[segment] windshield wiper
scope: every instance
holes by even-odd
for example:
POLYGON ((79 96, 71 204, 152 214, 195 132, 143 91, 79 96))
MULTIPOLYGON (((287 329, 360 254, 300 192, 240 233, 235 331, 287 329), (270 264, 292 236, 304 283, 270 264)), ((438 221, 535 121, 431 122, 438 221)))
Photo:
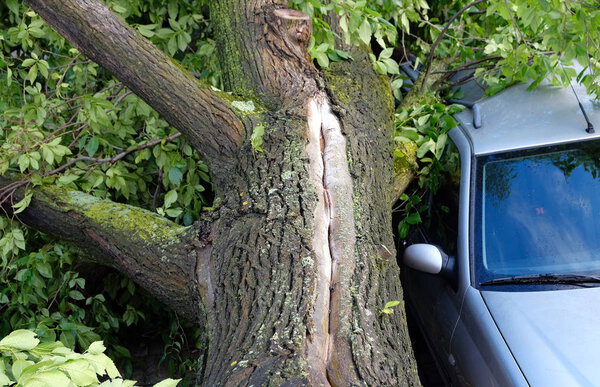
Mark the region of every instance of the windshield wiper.
POLYGON ((595 276, 572 274, 566 273, 568 274, 546 274, 526 275, 498 278, 480 283, 481 286, 515 284, 570 284, 579 285, 589 283, 600 283, 600 277, 595 276))

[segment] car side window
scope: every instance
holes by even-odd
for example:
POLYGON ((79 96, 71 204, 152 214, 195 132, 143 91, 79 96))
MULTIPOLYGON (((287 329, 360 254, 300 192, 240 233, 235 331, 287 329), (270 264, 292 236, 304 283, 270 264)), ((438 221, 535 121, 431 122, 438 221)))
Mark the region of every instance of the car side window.
POLYGON ((444 169, 440 174, 436 190, 431 191, 429 197, 429 206, 425 228, 426 235, 430 243, 440 246, 447 255, 456 256, 457 252, 458 225, 459 209, 460 185, 461 176, 460 171, 460 158, 457 150, 453 143, 451 143, 441 161, 444 169))

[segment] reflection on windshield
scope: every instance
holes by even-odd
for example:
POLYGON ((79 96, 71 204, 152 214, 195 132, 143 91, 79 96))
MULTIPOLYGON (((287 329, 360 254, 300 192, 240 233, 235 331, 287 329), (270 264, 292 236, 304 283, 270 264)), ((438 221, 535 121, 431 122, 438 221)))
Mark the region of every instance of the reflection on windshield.
POLYGON ((488 156, 480 169, 480 191, 479 212, 482 226, 479 235, 481 249, 478 253, 478 262, 485 270, 478 270, 486 280, 502 276, 541 273, 588 272, 600 270, 600 184, 598 162, 600 154, 597 146, 558 150, 554 147, 550 153, 522 155, 488 156))

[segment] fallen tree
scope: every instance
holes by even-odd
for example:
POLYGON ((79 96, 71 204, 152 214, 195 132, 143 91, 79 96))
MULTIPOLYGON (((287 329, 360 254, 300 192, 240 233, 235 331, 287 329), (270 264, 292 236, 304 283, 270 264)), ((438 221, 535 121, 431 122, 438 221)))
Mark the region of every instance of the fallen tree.
MULTIPOLYGON (((361 385, 419 385, 402 306, 392 314, 379 313, 388 302, 403 300, 392 234, 390 205, 400 196, 414 172, 409 168, 394 169, 394 99, 388 78, 375 71, 368 45, 351 45, 338 34, 337 45, 353 59, 334 62, 321 71, 315 67, 308 52, 312 32, 311 17, 274 0, 218 0, 209 5, 226 93, 199 81, 96 0, 26 0, 27 4, 85 55, 105 68, 157 111, 190 142, 209 167, 217 201, 191 226, 183 227, 152 212, 63 187, 36 184, 30 204, 22 212, 9 205, 23 198, 27 181, 10 176, 0 177, 5 211, 31 227, 74 243, 101 263, 117 268, 181 315, 198 323, 205 333, 206 349, 201 358, 204 385, 361 385)), ((433 45, 424 75, 404 100, 406 110, 417 107, 430 92, 439 90, 456 55, 436 61, 434 54, 441 37, 433 45)), ((342 29, 338 15, 330 13, 328 21, 334 32, 342 29)), ((449 20, 453 22, 481 0, 458 9, 449 20)), ((497 51, 486 49, 486 60, 498 61, 497 51)), ((416 155, 408 150, 408 165, 416 155)), ((544 71, 547 60, 536 64, 544 71)))

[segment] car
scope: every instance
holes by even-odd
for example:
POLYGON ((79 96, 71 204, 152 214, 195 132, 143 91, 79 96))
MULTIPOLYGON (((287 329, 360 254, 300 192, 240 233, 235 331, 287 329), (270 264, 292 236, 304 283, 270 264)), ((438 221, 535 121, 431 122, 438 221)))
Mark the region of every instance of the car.
POLYGON ((600 386, 600 133, 594 132, 593 125, 600 127, 600 107, 582 86, 558 87, 545 83, 530 92, 527 84, 517 84, 494 96, 481 99, 456 116, 458 125, 448 133, 459 155, 460 167, 442 177, 442 187, 429 199, 430 224, 421 226, 413 233, 403 254, 402 278, 408 312, 415 318, 447 384, 462 386, 600 386))

